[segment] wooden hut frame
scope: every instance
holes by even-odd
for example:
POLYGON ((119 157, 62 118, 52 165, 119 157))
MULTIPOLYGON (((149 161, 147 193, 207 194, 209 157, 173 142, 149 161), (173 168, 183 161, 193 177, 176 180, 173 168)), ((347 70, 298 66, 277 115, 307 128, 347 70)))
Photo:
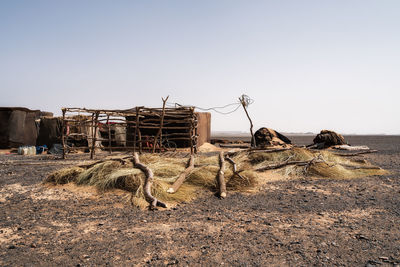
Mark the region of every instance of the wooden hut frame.
POLYGON ((109 110, 78 108, 62 108, 62 114, 63 126, 62 134, 63 158, 66 158, 66 151, 81 150, 90 150, 90 158, 93 159, 96 152, 96 144, 100 141, 107 146, 109 153, 116 149, 142 153, 143 151, 152 152, 159 152, 165 150, 163 144, 166 140, 179 143, 183 147, 190 147, 192 154, 197 152, 197 131, 198 119, 193 107, 166 108, 164 104, 162 108, 154 108, 140 107, 124 110, 109 110), (111 125, 119 125, 126 128, 126 146, 120 147, 110 145, 115 141, 115 137, 111 133, 111 125), (85 138, 88 142, 87 146, 73 147, 68 146, 68 141, 75 138, 85 138), (102 138, 98 133, 98 129, 101 124, 107 125, 108 138, 102 138), (73 126, 76 129, 87 129, 86 134, 80 130, 76 133, 68 132, 73 126))

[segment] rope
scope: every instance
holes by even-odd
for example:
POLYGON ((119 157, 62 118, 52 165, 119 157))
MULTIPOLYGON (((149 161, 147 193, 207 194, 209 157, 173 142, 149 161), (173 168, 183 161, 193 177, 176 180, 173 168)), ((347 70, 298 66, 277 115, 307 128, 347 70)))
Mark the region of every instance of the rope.
MULTIPOLYGON (((211 111, 211 110, 223 115, 227 115, 233 113, 239 109, 242 104, 240 101, 238 102, 227 104, 223 106, 212 107, 208 108, 204 108, 196 106, 191 106, 199 110, 204 111, 211 111), (236 106, 233 108, 234 109, 226 112, 218 110, 220 109, 224 109, 232 106, 236 106)), ((241 101, 243 101, 243 104, 247 107, 255 101, 248 96, 243 94, 241 97, 241 101)), ((167 102, 167 106, 170 107, 185 107, 185 105, 182 105, 178 103, 175 103, 167 102)))

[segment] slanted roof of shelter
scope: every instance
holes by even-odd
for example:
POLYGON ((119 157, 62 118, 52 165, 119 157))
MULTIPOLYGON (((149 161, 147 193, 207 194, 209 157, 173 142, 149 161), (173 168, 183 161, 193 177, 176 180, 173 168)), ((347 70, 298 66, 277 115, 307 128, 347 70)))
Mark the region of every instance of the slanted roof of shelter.
POLYGON ((28 112, 40 112, 40 110, 33 110, 23 107, 0 107, 0 111, 11 111, 18 110, 28 112))

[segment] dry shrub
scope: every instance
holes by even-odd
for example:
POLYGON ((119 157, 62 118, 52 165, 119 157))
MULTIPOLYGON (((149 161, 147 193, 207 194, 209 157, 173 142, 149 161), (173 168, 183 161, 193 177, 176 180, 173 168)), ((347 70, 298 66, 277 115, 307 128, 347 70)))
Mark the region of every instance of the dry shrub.
POLYGON ((246 170, 242 172, 241 171, 240 176, 233 174, 231 178, 228 180, 227 184, 227 188, 231 190, 244 191, 255 189, 260 182, 260 176, 255 172, 251 170, 246 170))
POLYGON ((202 167, 196 168, 190 173, 186 180, 186 182, 192 184, 192 185, 201 186, 212 190, 216 188, 217 186, 216 176, 219 170, 218 166, 211 165, 207 165, 202 167))
POLYGON ((314 153, 308 150, 300 148, 292 148, 294 149, 282 151, 266 153, 264 152, 256 152, 252 153, 249 155, 249 159, 252 164, 253 165, 261 163, 277 163, 282 162, 290 158, 291 161, 303 161, 310 160, 314 157, 314 153))
MULTIPOLYGON (((233 168, 230 163, 226 161, 225 177, 228 190, 249 191, 259 188, 261 184, 271 179, 277 179, 287 177, 301 177, 305 175, 334 178, 353 178, 386 174, 387 172, 381 169, 355 169, 339 165, 358 166, 366 166, 366 163, 358 163, 334 154, 328 151, 315 152, 302 148, 295 148, 291 150, 269 153, 262 152, 248 153, 244 151, 238 153, 232 158, 237 165, 237 169, 241 171, 240 176, 233 173, 233 168), (283 162, 289 158, 293 161, 308 161, 318 156, 325 162, 312 164, 308 167, 291 165, 280 169, 261 173, 255 171, 256 168, 271 164, 283 162), (274 175, 267 175, 269 173, 274 175)), ((188 176, 185 182, 176 193, 170 194, 166 192, 169 187, 185 169, 188 159, 162 157, 157 154, 145 154, 140 157, 141 162, 147 165, 154 173, 154 179, 152 189, 152 194, 161 201, 174 202, 187 202, 196 197, 196 190, 201 189, 214 190, 218 187, 216 177, 219 170, 219 162, 218 155, 210 156, 199 156, 195 158, 195 168, 188 176)), ((134 205, 140 207, 145 207, 149 204, 145 200, 143 188, 145 181, 145 177, 142 171, 133 167, 130 162, 123 163, 115 160, 109 160, 84 168, 74 167, 60 170, 50 175, 44 182, 56 184, 64 184, 70 182, 74 182, 79 185, 88 185, 96 187, 100 192, 115 189, 121 189, 132 193, 131 201, 134 205)))
POLYGON ((79 167, 74 167, 70 168, 65 168, 54 172, 47 177, 44 181, 44 183, 59 184, 67 184, 67 183, 75 181, 80 174, 84 171, 84 169, 79 167))
POLYGON ((77 178, 76 183, 79 185, 95 185, 98 180, 101 180, 110 175, 112 171, 116 170, 117 169, 122 165, 120 162, 114 161, 106 161, 97 164, 81 173, 77 178))
MULTIPOLYGON (((102 192, 114 189, 121 189, 132 193, 132 204, 138 207, 143 207, 148 204, 145 199, 143 187, 145 183, 145 176, 141 170, 125 165, 118 161, 111 160, 109 161, 101 162, 93 166, 86 169, 77 167, 63 169, 55 172, 45 179, 45 183, 62 184, 70 182, 74 182, 79 185, 89 185, 95 187, 102 192)), ((174 194, 170 194, 166 192, 171 184, 168 180, 171 180, 169 175, 178 176, 185 168, 183 160, 170 160, 169 163, 155 161, 153 157, 146 156, 145 158, 150 168, 154 170, 154 179, 152 187, 152 194, 157 198, 163 201, 178 202, 189 201, 194 198, 197 186, 185 184, 174 194)))
POLYGON ((377 169, 372 166, 371 169, 364 169, 366 168, 358 169, 347 168, 341 165, 336 164, 320 163, 310 165, 309 172, 312 175, 323 177, 339 179, 350 179, 363 177, 377 175, 384 175, 388 173, 388 172, 382 169, 377 169))

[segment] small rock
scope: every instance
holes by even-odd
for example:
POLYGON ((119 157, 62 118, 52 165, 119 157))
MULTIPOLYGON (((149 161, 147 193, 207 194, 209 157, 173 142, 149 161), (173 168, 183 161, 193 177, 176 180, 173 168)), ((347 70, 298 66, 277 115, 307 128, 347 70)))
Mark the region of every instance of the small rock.
POLYGON ((378 258, 381 260, 384 261, 389 261, 389 258, 387 257, 382 256, 378 258))
POLYGON ((360 240, 369 240, 367 237, 361 234, 357 234, 359 235, 356 235, 356 238, 360 240))
POLYGON ((37 247, 36 244, 32 243, 33 244, 30 244, 31 249, 32 248, 36 248, 37 247))
POLYGON ((15 249, 16 248, 15 245, 11 245, 7 248, 10 249, 15 249))

